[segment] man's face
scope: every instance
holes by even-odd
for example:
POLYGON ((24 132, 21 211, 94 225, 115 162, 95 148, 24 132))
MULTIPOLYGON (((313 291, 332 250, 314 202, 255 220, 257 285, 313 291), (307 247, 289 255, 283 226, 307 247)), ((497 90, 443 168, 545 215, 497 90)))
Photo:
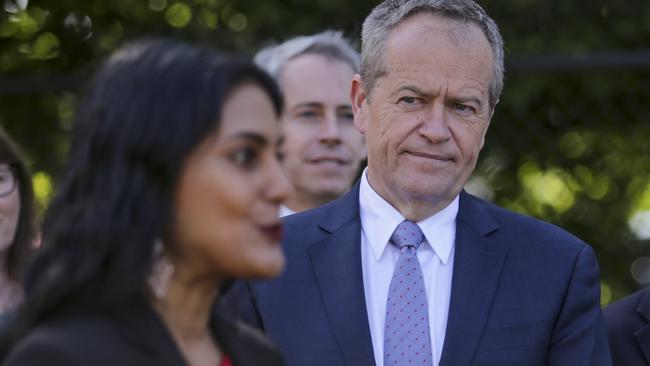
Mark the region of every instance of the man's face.
POLYGON ((445 207, 457 196, 473 171, 488 127, 492 112, 489 102, 489 86, 492 74, 493 56, 487 39, 476 25, 472 25, 429 14, 418 14, 406 19, 390 32, 384 51, 384 75, 378 78, 369 98, 356 76, 352 92, 355 108, 355 122, 360 131, 365 134, 368 147, 369 180, 374 189, 388 201, 399 209, 425 205, 425 210, 415 209, 426 217, 445 207))
POLYGON ((284 169, 295 188, 294 197, 289 199, 289 207, 300 210, 309 207, 291 207, 291 203, 297 201, 323 202, 336 198, 348 190, 365 155, 365 146, 364 137, 355 129, 349 96, 350 84, 355 72, 347 63, 313 54, 306 54, 289 61, 282 69, 279 80, 285 96, 286 109, 283 114, 282 125, 284 140, 282 147, 284 169))

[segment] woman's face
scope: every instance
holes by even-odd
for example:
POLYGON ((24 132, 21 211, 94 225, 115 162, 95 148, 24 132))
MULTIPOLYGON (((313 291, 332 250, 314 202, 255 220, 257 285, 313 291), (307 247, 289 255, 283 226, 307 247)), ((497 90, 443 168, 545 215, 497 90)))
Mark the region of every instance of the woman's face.
POLYGON ((176 267, 209 276, 257 278, 271 277, 279 274, 284 265, 284 257, 280 243, 282 232, 281 223, 278 217, 279 204, 286 198, 290 186, 277 160, 277 146, 279 138, 279 127, 270 98, 259 87, 252 84, 244 84, 234 90, 224 104, 217 134, 208 138, 195 149, 186 160, 175 196, 175 208, 172 235, 177 250, 172 259, 176 267))
POLYGON ((9 194, 0 197, 0 252, 5 252, 10 247, 14 240, 20 211, 20 202, 18 189, 14 181, 15 177, 8 164, 0 164, 0 194, 4 193, 13 187, 9 194))

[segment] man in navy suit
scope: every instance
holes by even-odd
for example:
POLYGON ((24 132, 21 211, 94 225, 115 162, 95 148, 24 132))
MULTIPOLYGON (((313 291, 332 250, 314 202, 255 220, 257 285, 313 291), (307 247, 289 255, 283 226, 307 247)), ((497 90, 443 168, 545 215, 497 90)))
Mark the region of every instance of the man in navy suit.
POLYGON ((375 8, 363 24, 361 72, 351 82, 351 96, 356 128, 367 138, 368 166, 350 193, 328 205, 286 218, 286 271, 275 281, 245 283, 249 301, 243 313, 265 330, 283 351, 289 365, 409 365, 416 364, 458 366, 478 365, 521 366, 552 365, 588 366, 611 365, 611 361, 599 301, 599 270, 593 250, 579 239, 555 226, 499 208, 462 190, 473 171, 503 85, 503 43, 495 22, 472 0, 386 0, 375 8))
POLYGON ((650 366, 650 289, 646 288, 628 296, 606 307, 604 313, 614 365, 619 366, 650 366))

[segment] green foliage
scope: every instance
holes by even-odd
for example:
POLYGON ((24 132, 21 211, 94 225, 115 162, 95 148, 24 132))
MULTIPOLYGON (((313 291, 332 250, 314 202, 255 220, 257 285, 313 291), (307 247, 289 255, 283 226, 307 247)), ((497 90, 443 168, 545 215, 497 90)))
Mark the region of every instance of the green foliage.
MULTIPOLYGON (((506 40, 508 68, 505 91, 497 108, 472 187, 501 205, 556 223, 593 245, 599 257, 602 269, 604 304, 639 287, 632 274, 643 271, 650 261, 637 258, 648 256, 649 238, 636 234, 650 231, 642 216, 650 210, 650 113, 647 87, 650 83, 650 65, 636 69, 616 68, 557 72, 517 71, 515 56, 527 56, 529 60, 546 55, 584 55, 605 51, 643 50, 650 42, 650 3, 646 0, 614 1, 606 0, 479 0, 498 23, 506 40)), ((37 175, 35 181, 44 203, 52 195, 50 176, 56 177, 64 161, 78 97, 77 88, 55 87, 40 77, 55 76, 67 79, 89 74, 103 57, 123 42, 136 37, 161 35, 207 43, 223 49, 250 55, 263 44, 327 29, 342 29, 357 45, 362 21, 377 1, 311 0, 110 0, 6 0, 0 12, 0 83, 26 76, 36 87, 17 92, 0 94, 0 121, 23 146, 37 175)))

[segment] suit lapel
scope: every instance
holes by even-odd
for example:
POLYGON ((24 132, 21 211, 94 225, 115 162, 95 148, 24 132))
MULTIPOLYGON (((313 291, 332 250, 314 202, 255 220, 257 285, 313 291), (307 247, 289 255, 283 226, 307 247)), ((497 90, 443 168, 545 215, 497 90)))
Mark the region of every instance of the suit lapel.
POLYGON ((637 308, 637 311, 639 314, 647 323, 633 334, 638 345, 645 359, 646 363, 650 365, 650 322, 650 300, 650 290, 646 290, 637 308))
POLYGON ((469 365, 472 359, 485 325, 496 290, 506 256, 508 244, 486 238, 486 235, 498 228, 497 224, 490 216, 476 199, 463 192, 461 193, 459 210, 457 221, 456 237, 451 295, 447 328, 440 365, 451 366, 460 366, 469 365))
POLYGON ((341 200, 334 202, 320 227, 330 234, 326 238, 310 245, 308 251, 317 283, 339 348, 347 365, 351 366, 360 365, 374 365, 374 358, 366 308, 362 273, 361 250, 361 231, 358 200, 359 186, 358 184, 341 200))

